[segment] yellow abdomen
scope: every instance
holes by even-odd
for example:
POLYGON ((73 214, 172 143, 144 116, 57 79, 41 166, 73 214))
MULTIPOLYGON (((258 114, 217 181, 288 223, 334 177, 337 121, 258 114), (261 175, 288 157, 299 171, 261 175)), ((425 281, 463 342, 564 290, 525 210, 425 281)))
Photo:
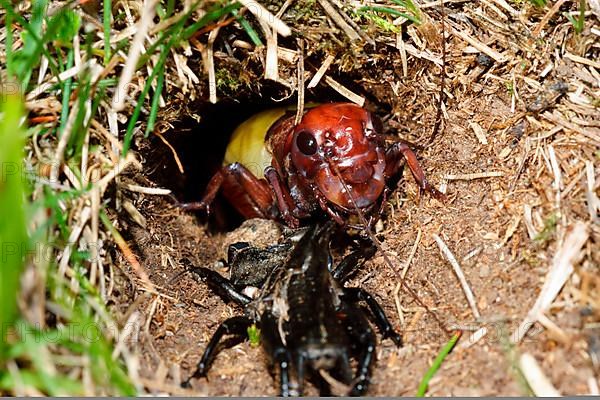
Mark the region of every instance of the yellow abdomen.
POLYGON ((233 133, 225 153, 223 164, 226 165, 237 162, 243 165, 258 178, 264 178, 264 169, 271 165, 272 156, 265 147, 265 137, 269 128, 280 118, 286 113, 286 108, 277 108, 264 111, 256 114, 238 126, 233 133))

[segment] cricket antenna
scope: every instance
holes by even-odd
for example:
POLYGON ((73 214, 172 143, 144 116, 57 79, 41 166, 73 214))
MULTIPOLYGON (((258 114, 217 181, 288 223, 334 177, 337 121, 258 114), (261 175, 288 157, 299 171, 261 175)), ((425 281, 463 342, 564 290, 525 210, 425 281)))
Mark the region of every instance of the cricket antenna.
POLYGON ((400 281, 401 286, 410 294, 417 303, 433 316, 439 326, 449 337, 452 333, 439 318, 436 313, 429 308, 418 296, 413 289, 408 286, 405 281, 403 276, 395 269, 387 251, 383 247, 381 243, 369 228, 369 225, 363 212, 358 206, 351 192, 342 177, 335 163, 328 162, 329 164, 340 181, 358 215, 360 221, 363 226, 363 231, 370 239, 382 255, 385 263, 394 274, 400 281))

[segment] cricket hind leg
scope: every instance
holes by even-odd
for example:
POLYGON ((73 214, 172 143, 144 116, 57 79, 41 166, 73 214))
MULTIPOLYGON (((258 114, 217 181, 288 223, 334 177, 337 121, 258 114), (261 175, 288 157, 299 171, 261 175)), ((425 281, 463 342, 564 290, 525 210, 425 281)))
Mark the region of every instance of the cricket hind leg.
POLYGON ((357 366, 355 375, 352 381, 353 383, 352 388, 349 393, 349 396, 361 396, 366 393, 370 382, 371 373, 375 360, 376 342, 376 338, 363 311, 359 308, 350 303, 345 302, 342 306, 341 312, 343 315, 342 321, 345 327, 351 342, 351 347, 356 356, 357 362, 357 366))
POLYGON ((233 163, 221 167, 213 176, 210 180, 204 193, 201 200, 197 202, 185 203, 178 204, 181 208, 191 211, 205 211, 209 215, 211 205, 214 201, 220 191, 230 204, 246 219, 255 218, 269 218, 273 219, 275 216, 275 210, 272 192, 266 180, 258 178, 249 170, 243 165, 239 163, 233 163))
POLYGON ((366 304, 371 314, 370 316, 373 322, 378 328, 384 338, 390 338, 398 347, 402 346, 402 338, 394 329, 391 323, 385 314, 385 313, 375 298, 367 291, 361 288, 343 288, 343 300, 351 303, 355 303, 362 301, 366 304))

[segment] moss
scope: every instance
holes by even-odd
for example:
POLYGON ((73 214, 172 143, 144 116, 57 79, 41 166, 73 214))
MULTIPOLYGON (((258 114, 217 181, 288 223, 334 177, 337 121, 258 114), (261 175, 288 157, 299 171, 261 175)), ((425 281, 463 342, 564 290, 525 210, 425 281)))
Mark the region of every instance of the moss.
POLYGON ((544 227, 542 231, 534 238, 535 241, 542 245, 546 244, 554 235, 558 219, 558 216, 555 212, 548 217, 544 221, 544 227))
POLYGON ((217 89, 229 92, 236 92, 243 84, 240 79, 232 75, 230 69, 224 68, 220 68, 215 71, 217 89))

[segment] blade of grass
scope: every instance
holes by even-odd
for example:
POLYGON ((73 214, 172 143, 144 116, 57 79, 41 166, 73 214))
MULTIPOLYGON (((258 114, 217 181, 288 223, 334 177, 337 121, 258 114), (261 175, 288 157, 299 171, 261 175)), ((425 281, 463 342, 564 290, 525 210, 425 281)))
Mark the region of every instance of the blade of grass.
POLYGON ((23 88, 27 88, 30 79, 33 72, 33 65, 40 56, 41 52, 42 41, 35 39, 42 35, 42 24, 44 15, 47 5, 47 1, 37 1, 32 3, 32 9, 30 21, 28 24, 31 28, 31 32, 27 31, 22 34, 23 47, 15 53, 15 60, 22 60, 14 65, 18 68, 15 72, 18 80, 23 86, 23 88))
POLYGON ((419 385, 417 392, 415 396, 418 397, 424 397, 428 387, 430 381, 438 370, 448 354, 449 354, 454 347, 461 336, 462 331, 457 331, 451 338, 442 348, 434 361, 432 365, 423 377, 419 385))
POLYGON ((407 10, 412 12, 413 14, 414 15, 420 19, 420 11, 413 1, 412 0, 408 0, 404 1, 405 0, 391 0, 396 4, 406 8, 407 10))
POLYGON ((232 15, 236 16, 238 21, 242 27, 246 32, 252 41, 255 46, 264 46, 258 34, 254 29, 247 19, 242 16, 238 16, 238 10, 232 10, 232 15))
MULTIPOLYGON (((62 132, 64 130, 67 120, 69 112, 69 102, 71 94, 72 85, 73 79, 69 78, 62 84, 62 105, 60 121, 60 125, 59 132, 62 132)), ((67 56, 67 62, 66 69, 72 68, 74 61, 74 53, 73 49, 70 49, 67 56)))
POLYGON ((368 11, 377 12, 383 13, 398 17, 402 17, 407 19, 416 24, 420 24, 420 19, 410 14, 386 7, 374 6, 364 6, 357 11, 364 12, 368 11))
POLYGON ((26 193, 23 165, 25 134, 20 122, 25 116, 22 100, 19 93, 0 93, 3 98, 0 122, 0 183, 0 209, 3 215, 0 219, 0 244, 1 248, 0 289, 0 327, 2 327, 2 340, 0 344, 0 361, 4 358, 6 347, 6 340, 7 328, 13 325, 17 314, 17 297, 20 274, 23 268, 25 255, 29 253, 31 247, 27 233, 24 201, 26 193))
POLYGON ((7 12, 5 16, 5 24, 7 31, 5 39, 5 47, 4 47, 6 55, 6 67, 9 77, 14 76, 13 53, 12 49, 13 45, 13 39, 12 35, 13 29, 12 24, 13 26, 13 16, 11 12, 7 12))
POLYGON ((169 0, 167 1, 166 12, 166 16, 169 17, 174 13, 175 9, 175 1, 173 0, 169 0))
MULTIPOLYGON (((159 103, 163 87, 164 79, 164 69, 161 69, 158 74, 156 88, 153 97, 149 116, 145 133, 146 138, 154 130, 154 126, 156 119, 158 111, 159 103)), ((165 51, 165 49, 162 50, 165 51)))
POLYGON ((586 0, 579 0, 579 14, 577 18, 567 13, 563 13, 571 23, 573 25, 574 29, 577 34, 581 34, 583 31, 585 23, 586 0))
POLYGON ((216 7, 212 10, 208 11, 202 18, 195 23, 186 28, 185 29, 182 36, 182 39, 187 40, 196 33, 195 32, 207 25, 208 23, 218 19, 225 15, 230 13, 234 10, 240 9, 241 4, 237 2, 233 2, 226 6, 222 7, 216 7))
MULTIPOLYGON (((130 147, 135 127, 139 119, 142 107, 149 91, 152 83, 159 72, 164 73, 164 66, 167 56, 170 52, 166 51, 161 51, 158 62, 154 67, 143 88, 139 96, 135 107, 128 124, 126 132, 124 136, 123 143, 122 156, 125 157, 130 147)), ((173 45, 175 37, 173 37, 165 47, 169 48, 173 45)))
POLYGON ((104 65, 108 65, 108 63, 111 57, 111 46, 110 42, 111 28, 112 6, 112 0, 104 0, 103 5, 103 20, 104 52, 104 65))

